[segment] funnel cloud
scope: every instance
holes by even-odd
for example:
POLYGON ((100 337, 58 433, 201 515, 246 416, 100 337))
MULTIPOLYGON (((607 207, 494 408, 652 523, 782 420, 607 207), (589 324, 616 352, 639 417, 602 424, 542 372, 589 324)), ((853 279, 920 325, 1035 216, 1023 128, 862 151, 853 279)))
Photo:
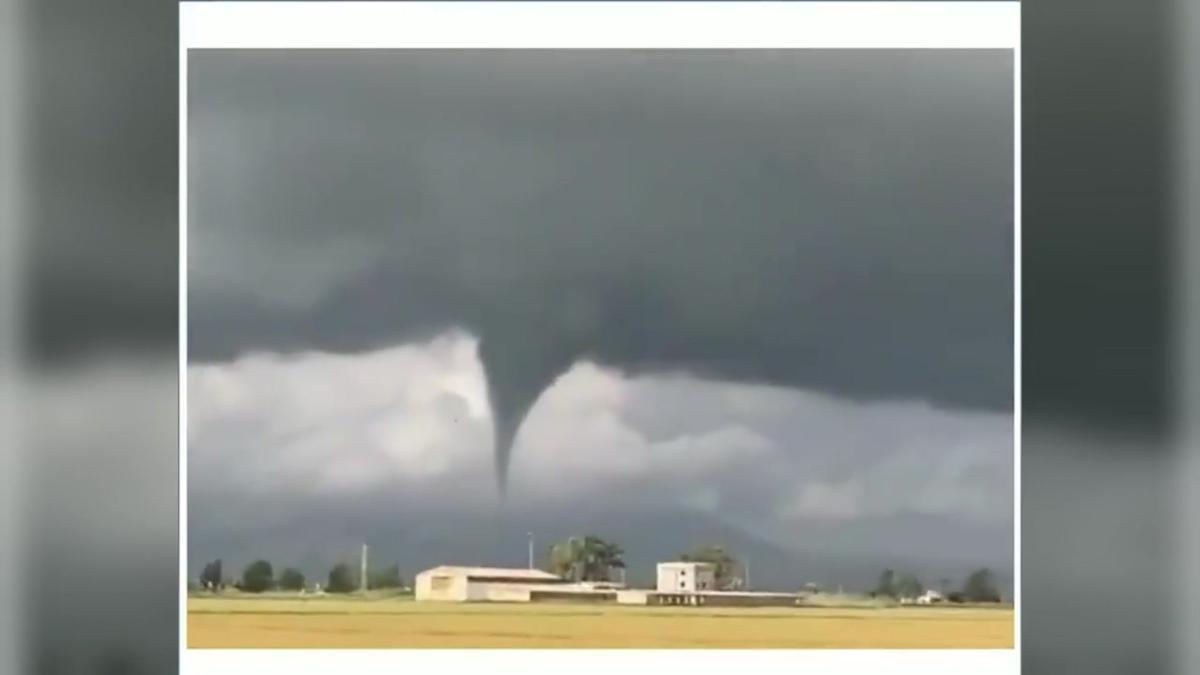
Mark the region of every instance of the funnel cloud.
POLYGON ((197 365, 233 362, 249 354, 368 353, 462 329, 477 340, 492 418, 495 480, 503 492, 525 421, 543 393, 581 361, 633 376, 658 373, 817 391, 852 402, 924 401, 935 408, 1011 415, 1013 398, 1013 58, 1007 50, 820 51, 373 51, 203 50, 189 56, 189 360, 197 365))

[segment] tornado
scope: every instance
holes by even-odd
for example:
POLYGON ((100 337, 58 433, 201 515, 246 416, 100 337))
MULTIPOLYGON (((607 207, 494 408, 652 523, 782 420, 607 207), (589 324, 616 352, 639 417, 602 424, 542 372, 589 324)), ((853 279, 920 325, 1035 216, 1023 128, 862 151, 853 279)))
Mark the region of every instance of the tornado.
POLYGON ((428 339, 458 329, 476 337, 492 415, 495 482, 504 495, 529 411, 564 372, 583 359, 635 376, 666 371, 719 380, 809 389, 856 400, 916 399, 946 407, 1009 411, 1013 404, 1013 58, 1002 50, 658 52, 515 51, 484 55, 466 50, 407 52, 213 50, 189 60, 188 362, 226 362, 254 352, 358 354, 428 339))
POLYGON ((479 346, 479 357, 485 373, 493 425, 493 454, 496 485, 502 499, 506 494, 509 472, 514 448, 521 425, 540 396, 576 360, 571 350, 553 340, 547 340, 535 330, 524 332, 509 330, 485 335, 479 346))

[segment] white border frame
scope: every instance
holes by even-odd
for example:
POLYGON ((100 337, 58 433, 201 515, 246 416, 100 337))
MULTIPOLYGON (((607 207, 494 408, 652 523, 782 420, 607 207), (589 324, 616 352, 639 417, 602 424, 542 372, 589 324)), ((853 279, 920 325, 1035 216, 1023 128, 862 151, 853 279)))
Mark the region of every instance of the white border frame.
POLYGON ((548 671, 561 665, 564 650, 192 650, 187 648, 187 244, 187 50, 198 48, 629 48, 1012 49, 1014 57, 1014 649, 989 650, 587 650, 588 658, 573 662, 586 673, 636 666, 637 670, 687 668, 706 672, 764 668, 824 673, 851 670, 893 673, 1011 673, 1020 670, 1022 601, 1020 560, 1021 502, 1021 77, 1020 4, 1016 2, 562 2, 180 2, 179 103, 179 482, 179 626, 180 672, 184 675, 284 672, 300 674, 352 671, 362 674, 395 672, 396 668, 521 668, 548 671))
POLYGON ((380 48, 1016 48, 1019 35, 1019 4, 1015 2, 620 2, 185 2, 181 3, 180 48, 380 48))

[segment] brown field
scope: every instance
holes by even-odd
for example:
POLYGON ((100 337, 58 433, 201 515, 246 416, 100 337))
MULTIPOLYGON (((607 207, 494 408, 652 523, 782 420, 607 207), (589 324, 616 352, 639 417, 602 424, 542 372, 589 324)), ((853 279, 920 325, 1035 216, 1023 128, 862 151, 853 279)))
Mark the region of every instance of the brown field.
POLYGON ((408 599, 303 599, 293 598, 191 598, 188 602, 187 641, 191 648, 1012 648, 1014 625, 1012 607, 699 608, 553 604, 452 604, 418 603, 408 599))

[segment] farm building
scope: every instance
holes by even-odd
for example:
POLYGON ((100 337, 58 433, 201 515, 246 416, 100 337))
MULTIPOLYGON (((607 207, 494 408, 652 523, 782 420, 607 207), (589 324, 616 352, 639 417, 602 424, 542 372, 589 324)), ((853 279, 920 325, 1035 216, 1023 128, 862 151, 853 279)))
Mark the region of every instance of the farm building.
POLYGON ((463 602, 546 602, 550 601, 595 602, 639 605, 744 606, 793 606, 799 603, 800 595, 788 593, 737 592, 716 590, 715 566, 709 563, 695 562, 668 562, 658 564, 657 589, 626 589, 623 584, 607 582, 574 582, 544 571, 533 569, 445 566, 436 567, 417 574, 415 582, 415 598, 420 601, 463 602))
POLYGON ((945 596, 941 593, 935 590, 930 589, 925 591, 925 593, 916 598, 916 604, 937 604, 945 601, 945 596))
POLYGON ((562 598, 608 600, 615 600, 615 590, 597 584, 575 583, 550 573, 535 569, 440 566, 418 573, 415 582, 415 596, 417 600, 457 602, 479 601, 524 602, 562 598))
POLYGON ((657 591, 661 593, 692 593, 716 590, 716 567, 712 563, 698 562, 666 562, 657 564, 657 591))

